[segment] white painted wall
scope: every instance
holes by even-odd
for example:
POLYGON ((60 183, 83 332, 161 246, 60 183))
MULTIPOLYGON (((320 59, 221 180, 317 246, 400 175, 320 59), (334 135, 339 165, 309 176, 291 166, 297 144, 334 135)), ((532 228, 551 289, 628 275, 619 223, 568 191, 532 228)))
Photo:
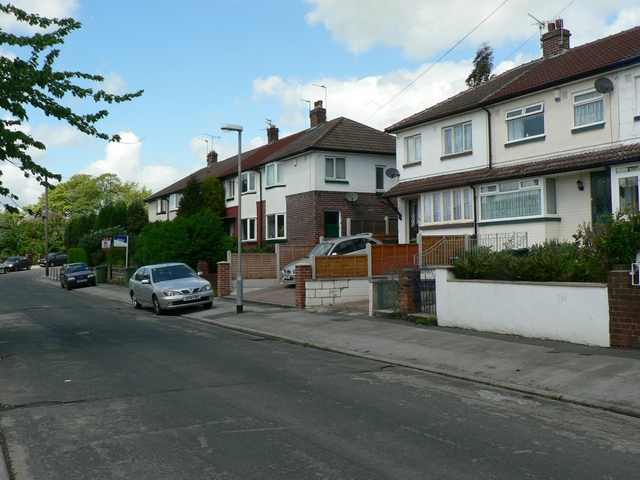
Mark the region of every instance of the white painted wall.
POLYGON ((436 296, 438 325, 538 338, 605 347, 609 347, 609 312, 607 287, 603 284, 539 284, 520 282, 471 281, 456 280, 448 269, 436 269, 436 296))
POLYGON ((619 102, 619 108, 620 116, 619 120, 620 126, 620 138, 623 142, 629 140, 637 142, 640 137, 640 121, 636 121, 635 117, 640 116, 640 67, 633 67, 620 72, 614 80, 611 76, 614 86, 614 90, 617 89, 619 102))
POLYGON ((314 280, 310 279, 305 282, 306 300, 305 298, 306 307, 331 306, 353 302, 369 300, 369 280, 366 278, 351 278, 347 279, 314 280))

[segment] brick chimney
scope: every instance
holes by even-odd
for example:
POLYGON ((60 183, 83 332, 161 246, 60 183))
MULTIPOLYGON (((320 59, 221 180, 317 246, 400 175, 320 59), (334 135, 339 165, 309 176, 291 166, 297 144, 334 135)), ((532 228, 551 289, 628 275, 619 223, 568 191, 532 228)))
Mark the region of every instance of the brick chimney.
POLYGON ((314 127, 318 125, 326 122, 326 109, 322 107, 323 102, 320 100, 314 102, 314 108, 310 112, 310 127, 314 127))
POLYGON ((548 31, 541 36, 541 43, 543 54, 543 58, 549 58, 564 53, 570 49, 570 44, 569 39, 571 35, 569 31, 563 27, 563 19, 558 19, 554 22, 548 22, 548 31))
POLYGON ((218 157, 218 155, 216 151, 212 150, 207 155, 207 165, 210 166, 216 163, 217 163, 218 157))
POLYGON ((267 136, 268 142, 269 144, 274 142, 278 140, 279 138, 279 130, 274 124, 270 124, 268 129, 267 130, 267 136))

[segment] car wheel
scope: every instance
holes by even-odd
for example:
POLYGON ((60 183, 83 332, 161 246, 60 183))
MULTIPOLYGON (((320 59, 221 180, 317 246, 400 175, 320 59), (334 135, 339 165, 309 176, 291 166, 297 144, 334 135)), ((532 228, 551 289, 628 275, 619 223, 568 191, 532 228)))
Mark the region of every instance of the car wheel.
MULTIPOLYGON (((130 296, 132 304, 135 309, 139 309, 143 306, 137 301, 137 298, 134 293, 135 292, 130 292, 130 296)), ((155 307, 155 304, 154 305, 155 307)))
POLYGON ((62 279, 60 279, 60 286, 61 288, 65 288, 65 287, 64 283, 62 279))
POLYGON ((66 288, 69 292, 72 288, 69 282, 67 280, 66 284, 66 288))
POLYGON ((154 312, 156 315, 160 315, 162 314, 162 310, 158 300, 156 296, 154 294, 153 300, 153 304, 154 312))
POLYGON ((204 309, 211 309, 213 304, 213 302, 208 302, 204 304, 203 305, 204 309))
POLYGON ((30 270, 31 269, 31 265, 28 265, 27 268, 27 270, 30 270))

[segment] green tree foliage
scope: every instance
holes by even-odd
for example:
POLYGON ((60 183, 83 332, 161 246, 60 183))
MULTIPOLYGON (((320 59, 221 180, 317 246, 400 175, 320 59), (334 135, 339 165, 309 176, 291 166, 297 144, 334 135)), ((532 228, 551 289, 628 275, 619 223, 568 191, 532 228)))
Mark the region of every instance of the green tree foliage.
POLYGON ((131 235, 139 235, 143 228, 149 223, 148 216, 148 206, 140 199, 129 203, 127 208, 126 231, 131 235))
POLYGON ((493 69, 493 48, 486 43, 482 43, 478 48, 473 62, 474 68, 467 78, 465 82, 468 87, 474 87, 487 81, 493 77, 491 73, 493 69))
POLYGON ((180 199, 179 208, 177 216, 184 217, 192 216, 202 211, 204 204, 203 192, 201 183, 192 175, 188 180, 187 184, 180 199))
POLYGON ((65 228, 64 237, 64 244, 68 250, 78 246, 81 238, 85 235, 90 233, 94 228, 97 215, 94 213, 83 215, 77 215, 69 219, 69 220, 65 228))
MULTIPOLYGON (((120 141, 119 135, 109 135, 98 130, 96 123, 108 116, 108 112, 105 108, 93 113, 78 114, 63 103, 70 98, 92 100, 96 103, 114 104, 129 101, 141 95, 143 91, 122 95, 115 95, 79 85, 105 81, 102 76, 70 71, 58 71, 53 68, 60 51, 58 47, 71 32, 80 28, 81 24, 70 18, 60 19, 48 19, 35 14, 30 14, 12 5, 4 3, 0 5, 0 14, 40 30, 32 36, 14 35, 0 29, 0 47, 14 55, 0 55, 0 70, 2 77, 0 84, 0 109, 8 113, 0 121, 0 160, 10 162, 22 170, 26 177, 34 177, 44 186, 47 178, 61 181, 61 175, 50 171, 35 162, 30 153, 31 149, 46 150, 45 144, 31 136, 23 124, 29 120, 29 110, 39 111, 50 117, 63 121, 85 134, 109 141, 120 141), (30 50, 30 54, 23 58, 15 54, 30 50)), ((0 181, 0 194, 14 200, 19 198, 0 181)), ((7 211, 16 211, 15 207, 5 204, 7 211)))
POLYGON ((174 261, 180 261, 186 263, 195 268, 200 260, 205 260, 210 264, 210 269, 214 270, 217 262, 225 259, 227 251, 232 248, 232 240, 224 233, 222 220, 218 217, 201 212, 188 217, 181 216, 169 222, 156 222, 148 224, 142 231, 137 241, 136 252, 132 258, 136 265, 150 264, 174 261))
POLYGON ((87 253, 89 257, 89 264, 93 266, 105 263, 106 255, 102 249, 102 239, 106 237, 112 238, 116 235, 122 235, 123 233, 121 227, 110 227, 112 228, 98 229, 94 229, 89 233, 85 234, 80 240, 77 247, 84 249, 87 253))
POLYGON ((202 183, 202 192, 203 196, 204 210, 209 212, 213 215, 221 217, 224 213, 226 208, 226 197, 224 186, 220 179, 212 175, 206 178, 202 183))
POLYGON ((95 228, 97 229, 101 229, 120 226, 124 231, 127 221, 127 205, 123 202, 119 202, 115 204, 109 204, 100 209, 96 219, 95 228))

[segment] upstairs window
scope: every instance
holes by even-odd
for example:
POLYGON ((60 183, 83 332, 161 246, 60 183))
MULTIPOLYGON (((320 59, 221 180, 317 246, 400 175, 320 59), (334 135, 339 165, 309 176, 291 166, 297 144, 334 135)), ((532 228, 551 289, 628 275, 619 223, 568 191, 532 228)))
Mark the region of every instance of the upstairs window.
POLYGON ((325 178, 329 180, 346 180, 346 158, 331 157, 327 157, 325 160, 326 169, 325 178))
POLYGON ((574 115, 574 127, 581 127, 605 122, 604 121, 604 102, 603 95, 594 90, 587 92, 579 93, 573 95, 574 115))
POLYGON ((166 213, 165 208, 165 204, 164 199, 160 198, 156 200, 156 214, 162 214, 166 213))
POLYGON ((272 163, 267 165, 266 170, 266 185, 271 186, 284 183, 284 163, 272 163))
POLYGON ((543 103, 531 105, 506 112, 507 133, 508 141, 510 142, 544 135, 544 112, 543 103))
POLYGON ((178 210, 180 201, 182 197, 182 194, 171 194, 169 200, 169 207, 170 211, 173 211, 178 210))
POLYGON ((256 176, 255 172, 247 172, 242 174, 242 188, 241 193, 255 193, 256 189, 256 176))
POLYGON ((226 199, 229 200, 233 199, 235 196, 235 180, 227 180, 225 184, 226 199))
POLYGON ((422 158, 421 135, 413 135, 415 136, 405 137, 405 159, 406 163, 421 162, 422 158))
POLYGON ((448 155, 468 152, 472 152, 472 126, 471 122, 466 123, 449 127, 443 129, 443 144, 444 155, 448 155))
POLYGON ((385 166, 376 166, 375 187, 377 192, 378 191, 384 191, 385 186, 384 184, 385 170, 385 166))

